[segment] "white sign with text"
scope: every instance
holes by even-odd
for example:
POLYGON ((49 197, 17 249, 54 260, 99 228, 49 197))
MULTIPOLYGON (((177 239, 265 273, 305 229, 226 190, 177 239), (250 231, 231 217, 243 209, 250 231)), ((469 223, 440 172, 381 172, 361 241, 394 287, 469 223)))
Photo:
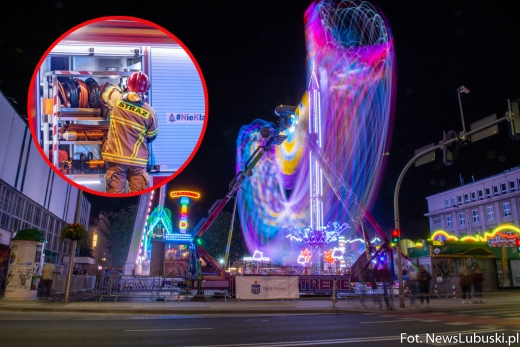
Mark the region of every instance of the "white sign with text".
POLYGON ((292 299, 299 298, 298 280, 298 276, 235 276, 236 286, 236 299, 292 299))

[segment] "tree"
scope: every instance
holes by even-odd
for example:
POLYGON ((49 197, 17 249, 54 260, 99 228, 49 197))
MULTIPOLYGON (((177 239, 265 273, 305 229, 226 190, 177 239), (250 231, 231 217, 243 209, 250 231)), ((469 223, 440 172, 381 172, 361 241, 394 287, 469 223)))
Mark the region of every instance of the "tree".
POLYGON ((106 235, 108 242, 107 248, 112 257, 112 267, 123 267, 127 257, 135 220, 137 213, 137 204, 133 204, 118 212, 110 212, 108 216, 110 223, 109 233, 106 235))
MULTIPOLYGON (((226 211, 222 211, 207 231, 201 236, 202 245, 216 260, 224 259, 229 231, 231 224, 232 214, 226 211)), ((231 260, 235 259, 235 254, 238 253, 239 259, 249 253, 244 241, 240 224, 238 218, 235 218, 233 228, 233 234, 230 247, 229 258, 231 260)))

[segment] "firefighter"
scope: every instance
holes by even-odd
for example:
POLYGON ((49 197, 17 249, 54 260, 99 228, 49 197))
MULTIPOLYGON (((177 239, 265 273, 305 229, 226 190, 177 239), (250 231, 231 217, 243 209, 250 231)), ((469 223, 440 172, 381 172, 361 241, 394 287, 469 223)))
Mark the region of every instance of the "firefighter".
POLYGON ((106 178, 106 193, 121 194, 125 193, 126 183, 128 182, 129 192, 135 192, 148 188, 149 177, 146 169, 148 164, 149 154, 148 144, 154 140, 158 133, 158 124, 156 114, 152 107, 145 101, 144 94, 151 86, 147 75, 141 72, 134 72, 129 76, 127 86, 125 91, 112 84, 107 83, 102 89, 102 101, 109 111, 110 125, 108 135, 102 147, 102 156, 107 164, 106 178))

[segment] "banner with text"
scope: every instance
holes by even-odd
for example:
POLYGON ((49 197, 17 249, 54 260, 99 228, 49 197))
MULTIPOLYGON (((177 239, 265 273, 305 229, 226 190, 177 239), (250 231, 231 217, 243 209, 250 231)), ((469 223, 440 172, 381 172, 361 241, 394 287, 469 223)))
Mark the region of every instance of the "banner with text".
POLYGON ((294 276, 235 276, 236 284, 236 299, 290 299, 299 298, 298 281, 298 277, 294 276))

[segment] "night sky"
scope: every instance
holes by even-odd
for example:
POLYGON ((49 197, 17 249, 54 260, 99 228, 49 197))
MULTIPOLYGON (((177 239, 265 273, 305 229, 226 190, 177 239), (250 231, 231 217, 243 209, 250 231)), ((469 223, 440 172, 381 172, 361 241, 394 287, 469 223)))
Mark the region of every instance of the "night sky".
MULTIPOLYGON (((235 143, 240 127, 258 118, 273 121, 273 109, 280 104, 298 104, 305 90, 306 84, 305 45, 303 15, 310 1, 215 1, 82 1, 39 1, 37 6, 25 1, 12 2, 3 12, 0 35, 0 91, 18 102, 14 105, 20 114, 26 114, 27 95, 30 79, 39 60, 50 45, 67 30, 87 20, 110 15, 137 17, 153 22, 167 29, 186 45, 196 59, 206 80, 209 97, 208 126, 201 147, 189 166, 169 184, 169 189, 189 189, 201 192, 202 197, 190 210, 192 224, 204 217, 215 200, 224 196, 235 173, 235 143)), ((507 109, 507 99, 520 98, 520 3, 515 1, 380 1, 376 2, 389 22, 394 40, 397 59, 397 91, 393 133, 386 169, 372 214, 385 231, 393 227, 393 198, 397 177, 416 149, 442 140, 442 130, 462 130, 457 94, 457 88, 463 85, 472 91, 462 97, 467 130, 471 123, 492 114, 502 117, 507 109)), ((436 161, 420 167, 411 167, 403 181, 400 197, 402 236, 414 239, 425 236, 428 230, 426 197, 460 185, 460 176, 466 184, 520 165, 520 141, 511 141, 507 135, 505 124, 500 124, 498 135, 461 148, 458 160, 449 167, 443 165, 441 151, 436 151, 436 161)), ((137 198, 115 199, 90 197, 93 211, 120 209, 137 198)))

